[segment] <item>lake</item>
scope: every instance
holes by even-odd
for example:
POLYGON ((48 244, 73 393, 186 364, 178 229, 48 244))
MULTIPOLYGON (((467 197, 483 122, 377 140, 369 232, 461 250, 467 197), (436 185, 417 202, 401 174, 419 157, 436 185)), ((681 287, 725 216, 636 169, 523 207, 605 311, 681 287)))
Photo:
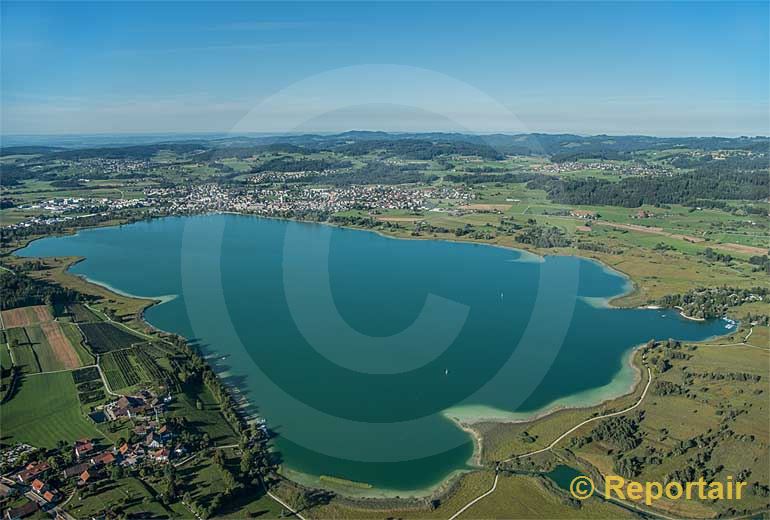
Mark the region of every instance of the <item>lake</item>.
POLYGON ((374 492, 417 493, 466 467, 474 449, 470 438, 450 419, 523 418, 556 406, 592 404, 628 391, 636 379, 627 361, 633 347, 652 339, 700 340, 726 332, 723 321, 694 322, 668 310, 609 308, 607 300, 631 289, 627 278, 592 261, 562 256, 539 257, 520 251, 476 244, 388 238, 371 232, 239 215, 210 215, 166 218, 117 227, 86 230, 72 236, 40 239, 17 253, 24 256, 85 256, 71 271, 128 294, 164 298, 164 303, 147 309, 146 320, 161 329, 180 334, 198 343, 218 372, 278 434, 275 444, 287 470, 304 474, 309 481, 322 474, 372 484, 374 492))
POLYGON ((562 489, 569 492, 570 490, 570 485, 575 478, 584 474, 569 466, 563 465, 557 465, 549 472, 543 475, 550 479, 562 489))

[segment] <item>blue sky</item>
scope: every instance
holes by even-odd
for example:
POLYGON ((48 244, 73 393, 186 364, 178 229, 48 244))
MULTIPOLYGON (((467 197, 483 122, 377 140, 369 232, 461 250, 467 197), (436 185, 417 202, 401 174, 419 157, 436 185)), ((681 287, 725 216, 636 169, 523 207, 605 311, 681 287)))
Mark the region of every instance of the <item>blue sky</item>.
POLYGON ((770 17, 768 3, 520 3, 266 3, 146 3, 2 2, 2 133, 7 134, 244 131, 329 131, 354 129, 414 130, 525 131, 676 135, 750 135, 770 133, 768 96, 770 17))

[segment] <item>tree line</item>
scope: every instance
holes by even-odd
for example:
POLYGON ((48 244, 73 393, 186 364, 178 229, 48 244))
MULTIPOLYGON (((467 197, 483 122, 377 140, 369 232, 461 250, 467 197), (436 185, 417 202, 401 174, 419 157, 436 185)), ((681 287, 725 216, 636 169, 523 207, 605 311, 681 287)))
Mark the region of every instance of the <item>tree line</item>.
POLYGON ((56 305, 75 301, 80 298, 80 294, 72 290, 40 280, 36 280, 24 275, 11 273, 3 271, 0 275, 0 294, 4 295, 0 301, 0 309, 4 310, 33 305, 56 305))
POLYGON ((252 168, 251 173, 272 172, 290 172, 319 171, 338 170, 352 167, 351 161, 339 161, 320 158, 316 159, 308 158, 297 159, 289 157, 278 157, 265 162, 252 168))
POLYGON ((626 207, 639 207, 643 205, 678 204, 697 205, 700 199, 743 200, 760 200, 766 198, 770 192, 770 178, 766 170, 750 169, 732 169, 705 167, 692 172, 683 173, 667 177, 663 176, 647 177, 628 177, 616 182, 593 178, 563 180, 558 178, 538 177, 528 182, 527 188, 546 190, 549 199, 560 204, 581 205, 606 205, 626 207))
POLYGON ((726 287, 706 289, 702 288, 694 289, 682 294, 675 294, 667 295, 658 300, 657 303, 667 308, 680 308, 685 315, 692 317, 706 319, 725 316, 730 308, 749 302, 754 301, 760 298, 765 299, 770 292, 766 287, 756 287, 749 289, 726 287))

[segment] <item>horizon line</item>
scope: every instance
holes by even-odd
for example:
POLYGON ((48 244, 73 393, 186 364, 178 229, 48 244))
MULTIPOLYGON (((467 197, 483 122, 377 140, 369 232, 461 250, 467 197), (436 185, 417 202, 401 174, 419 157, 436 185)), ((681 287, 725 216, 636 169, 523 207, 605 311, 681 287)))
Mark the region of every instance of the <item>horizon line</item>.
POLYGON ((647 137, 667 139, 697 138, 752 139, 769 139, 770 135, 744 133, 726 134, 676 134, 626 133, 609 133, 605 132, 591 133, 548 131, 515 132, 493 131, 485 132, 434 130, 422 130, 416 131, 398 130, 348 129, 333 131, 283 132, 255 131, 232 133, 226 131, 204 130, 180 131, 102 132, 22 133, 0 133, 0 140, 7 138, 80 137, 107 137, 116 136, 137 137, 168 136, 215 136, 232 138, 254 136, 270 137, 314 135, 331 136, 352 133, 375 133, 393 135, 410 135, 435 134, 481 136, 502 136, 547 135, 555 136, 562 135, 572 135, 580 137, 647 137))

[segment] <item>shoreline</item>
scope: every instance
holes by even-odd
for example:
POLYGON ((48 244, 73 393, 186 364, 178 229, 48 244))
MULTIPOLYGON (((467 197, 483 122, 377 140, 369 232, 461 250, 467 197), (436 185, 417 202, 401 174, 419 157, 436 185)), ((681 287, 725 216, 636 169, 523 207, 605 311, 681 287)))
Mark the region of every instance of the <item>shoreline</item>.
MULTIPOLYGON (((646 344, 638 344, 630 349, 626 354, 621 369, 608 384, 557 399, 539 409, 526 412, 509 412, 499 409, 500 415, 476 415, 470 414, 464 418, 451 415, 452 408, 446 410, 441 414, 451 420, 464 430, 474 430, 475 425, 485 423, 508 424, 521 424, 534 422, 564 410, 586 410, 603 406, 614 400, 631 395, 637 390, 639 383, 643 380, 641 368, 633 362, 636 354, 646 344), (572 400, 580 397, 591 399, 593 393, 601 394, 602 388, 606 391, 605 395, 596 396, 593 401, 585 403, 573 403, 572 400), (633 378, 626 383, 622 377, 624 371, 628 371, 633 378), (616 390, 610 387, 622 385, 623 389, 616 390)), ((489 407, 485 407, 486 410, 499 410, 489 407)))
POLYGON ((278 474, 291 482, 310 489, 321 489, 333 491, 345 500, 356 501, 361 501, 360 506, 375 505, 381 500, 386 500, 390 502, 394 500, 400 500, 404 502, 404 508, 410 508, 409 501, 422 501, 426 499, 445 496, 464 475, 470 472, 482 469, 483 466, 455 469, 435 483, 426 485, 413 489, 401 489, 377 487, 365 488, 358 488, 341 484, 330 484, 321 480, 320 476, 310 474, 288 468, 279 469, 278 474))
MULTIPOLYGON (((473 426, 479 423, 532 423, 558 412, 569 409, 580 410, 600 407, 610 401, 632 395, 638 388, 639 382, 643 380, 641 368, 634 363, 635 353, 644 345, 637 345, 628 351, 626 368, 630 367, 634 375, 633 380, 622 392, 604 398, 598 402, 583 404, 564 404, 563 401, 581 395, 584 391, 562 398, 539 410, 527 412, 525 417, 509 419, 496 415, 465 421, 442 412, 443 416, 470 436, 474 446, 473 454, 468 462, 471 467, 464 469, 456 469, 434 484, 415 490, 393 490, 382 488, 371 488, 371 493, 349 494, 335 490, 343 496, 353 499, 402 498, 428 498, 438 491, 451 489, 453 481, 464 474, 482 468, 483 437, 473 426), (406 493, 416 493, 407 497, 406 493)), ((166 218, 198 217, 221 214, 330 226, 344 230, 367 231, 393 240, 429 240, 497 247, 520 253, 522 262, 544 262, 546 256, 570 256, 599 264, 606 272, 623 278, 626 282, 624 290, 615 295, 594 298, 609 308, 622 309, 627 307, 616 305, 615 300, 630 296, 638 291, 638 286, 628 274, 595 258, 574 254, 540 254, 526 249, 500 244, 468 240, 422 236, 393 236, 382 231, 343 225, 327 222, 319 222, 235 212, 209 212, 192 215, 166 215, 128 222, 133 223, 166 218)), ((179 295, 155 296, 143 296, 131 294, 104 283, 70 271, 71 267, 82 261, 86 257, 75 257, 74 261, 64 266, 65 273, 120 296, 146 302, 136 317, 141 324, 158 333, 175 334, 156 327, 145 319, 145 311, 149 308, 172 300, 179 295)), ((35 241, 51 237, 77 235, 80 231, 122 226, 127 223, 108 222, 104 224, 53 235, 37 237, 10 251, 8 255, 19 256, 15 253, 35 241)), ((290 478, 283 475, 283 469, 278 473, 303 486, 303 476, 317 481, 319 477, 285 468, 296 478, 290 478)), ((235 401, 238 410, 244 412, 256 405, 240 395, 235 401)), ((697 321, 707 321, 686 316, 680 311, 682 317, 697 321)), ((595 391, 613 384, 614 379, 609 384, 589 391, 595 391)), ((313 487, 335 489, 321 484, 313 487)), ((224 386, 233 390, 230 385, 220 379, 224 386)), ((615 377, 624 372, 622 367, 615 377)), ((500 410, 501 413, 516 414, 500 410)))
MULTIPOLYGON (((151 301, 155 305, 160 305, 174 300, 180 296, 175 294, 170 295, 146 296, 135 295, 119 289, 106 282, 90 278, 86 275, 72 272, 69 273, 79 278, 87 283, 99 286, 106 290, 127 298, 146 301, 151 301)), ((67 272, 74 266, 81 262, 85 258, 81 258, 67 267, 67 272)), ((152 325, 147 322, 148 325, 152 325)))
MULTIPOLYGON (((451 416, 445 411, 443 415, 461 429, 470 435, 474 441, 474 452, 470 461, 475 467, 484 468, 483 455, 483 435, 476 429, 477 425, 486 423, 501 424, 522 424, 533 423, 560 412, 567 410, 589 410, 602 407, 615 400, 624 398, 633 395, 639 388, 640 383, 644 380, 642 370, 635 362, 637 352, 646 345, 640 344, 635 346, 628 352, 626 361, 618 375, 625 369, 630 369, 633 375, 633 379, 622 392, 603 396, 600 400, 585 404, 563 403, 585 392, 574 394, 557 400, 540 409, 530 412, 522 412, 523 417, 512 417, 506 418, 499 415, 487 417, 481 416, 463 419, 451 416)), ((608 385, 594 389, 594 391, 613 385, 613 380, 608 385)), ((501 411, 515 416, 516 412, 505 412, 501 411)))
POLYGON ((676 309, 679 313, 682 318, 687 319, 693 321, 702 322, 707 321, 703 318, 692 317, 690 316, 685 314, 683 308, 679 306, 675 306, 674 309, 676 309))
POLYGON ((473 454, 469 460, 469 464, 483 469, 482 455, 484 446, 484 440, 483 435, 478 432, 473 426, 472 424, 465 423, 451 417, 446 417, 451 421, 459 428, 468 434, 472 439, 474 446, 473 454))
POLYGON ((328 222, 304 220, 293 218, 266 216, 256 214, 230 211, 221 211, 192 215, 179 215, 181 216, 232 215, 326 226, 339 229, 368 232, 393 240, 421 240, 467 244, 499 248, 519 253, 521 257, 512 261, 517 262, 523 262, 544 263, 547 256, 558 257, 573 257, 586 261, 598 264, 604 271, 624 279, 626 283, 624 288, 617 294, 600 297, 593 297, 595 301, 604 300, 605 308, 626 309, 640 307, 629 305, 618 305, 616 301, 633 295, 639 291, 638 285, 631 276, 619 268, 610 265, 597 258, 581 255, 579 249, 566 253, 557 249, 557 254, 548 254, 536 248, 527 248, 525 243, 519 247, 496 243, 447 237, 425 236, 403 236, 391 234, 381 230, 350 226, 328 222))

